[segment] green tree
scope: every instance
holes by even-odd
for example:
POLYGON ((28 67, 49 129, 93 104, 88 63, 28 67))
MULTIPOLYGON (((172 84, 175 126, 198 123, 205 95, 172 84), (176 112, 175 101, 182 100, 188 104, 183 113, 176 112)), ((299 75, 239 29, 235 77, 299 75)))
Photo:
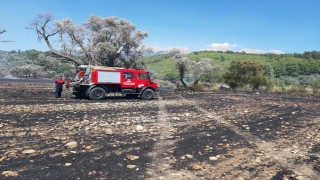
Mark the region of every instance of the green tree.
POLYGON ((6 57, 6 59, 9 63, 10 62, 16 61, 16 58, 12 55, 10 55, 6 57))
POLYGON ((29 60, 30 59, 32 63, 33 64, 34 64, 39 55, 39 52, 37 50, 31 49, 33 50, 29 50, 25 51, 26 54, 29 60))
POLYGON ((54 63, 51 61, 47 59, 43 58, 39 58, 35 63, 36 65, 41 66, 45 69, 43 70, 50 70, 54 69, 54 63))
POLYGON ((270 81, 273 81, 274 79, 275 74, 274 76, 274 70, 272 66, 270 65, 266 66, 265 65, 264 74, 264 75, 268 77, 270 81))
POLYGON ((286 72, 288 76, 290 76, 297 77, 299 74, 299 69, 298 65, 294 62, 289 62, 291 63, 287 63, 286 66, 286 72))
POLYGON ((165 74, 164 79, 170 81, 174 82, 175 81, 178 79, 179 79, 179 74, 172 72, 168 72, 170 73, 165 74))
POLYGON ((262 82, 257 83, 256 80, 263 80, 262 75, 262 70, 264 66, 259 62, 255 61, 246 60, 242 61, 237 61, 233 60, 230 64, 230 67, 227 69, 230 71, 225 72, 223 75, 226 85, 227 84, 232 88, 236 88, 250 83, 250 79, 252 84, 258 84, 260 87, 260 84, 265 84, 262 82), (254 77, 255 83, 252 83, 253 82, 252 78, 254 77))
POLYGON ((280 61, 281 62, 277 62, 273 64, 274 74, 276 78, 280 77, 281 76, 285 76, 286 74, 286 67, 284 62, 280 61))

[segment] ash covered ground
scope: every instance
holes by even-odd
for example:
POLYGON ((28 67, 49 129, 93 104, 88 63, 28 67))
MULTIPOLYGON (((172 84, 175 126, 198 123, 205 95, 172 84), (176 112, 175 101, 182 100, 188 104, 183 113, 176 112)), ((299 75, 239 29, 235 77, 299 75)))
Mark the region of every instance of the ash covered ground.
POLYGON ((73 99, 68 91, 63 91, 63 98, 54 98, 52 83, 23 80, 0 80, 0 179, 151 179, 192 179, 212 180, 217 179, 235 180, 248 179, 268 179, 272 180, 293 179, 305 179, 316 180, 320 175, 320 98, 283 94, 243 92, 215 91, 200 93, 178 92, 167 89, 162 89, 155 100, 147 101, 140 99, 129 99, 111 96, 101 101, 95 101, 84 99, 73 99))

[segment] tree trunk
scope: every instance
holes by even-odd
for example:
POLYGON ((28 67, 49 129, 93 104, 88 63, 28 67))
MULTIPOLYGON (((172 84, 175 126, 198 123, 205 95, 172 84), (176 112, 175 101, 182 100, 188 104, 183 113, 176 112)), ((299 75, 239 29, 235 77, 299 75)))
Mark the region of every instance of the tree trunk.
POLYGON ((193 85, 197 85, 199 81, 199 79, 196 79, 193 84, 193 85))
POLYGON ((200 80, 203 75, 202 73, 199 77, 200 78, 195 79, 193 85, 197 85, 198 84, 200 80))
POLYGON ((180 81, 181 81, 185 89, 186 87, 187 89, 187 84, 184 82, 183 77, 180 77, 180 81))
POLYGON ((54 50, 50 43, 48 38, 44 36, 44 39, 47 45, 50 50, 51 53, 64 59, 67 61, 71 62, 77 66, 78 66, 82 65, 78 62, 77 61, 77 60, 72 57, 62 54, 54 50))

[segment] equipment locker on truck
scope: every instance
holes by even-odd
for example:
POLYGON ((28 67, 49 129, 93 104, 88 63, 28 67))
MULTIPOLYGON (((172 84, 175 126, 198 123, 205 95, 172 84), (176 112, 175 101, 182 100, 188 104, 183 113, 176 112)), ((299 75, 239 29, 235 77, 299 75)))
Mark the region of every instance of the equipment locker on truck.
POLYGON ((129 98, 136 98, 139 96, 143 99, 149 100, 154 98, 155 93, 158 89, 158 84, 151 81, 149 73, 147 71, 134 69, 97 66, 90 66, 82 65, 77 68, 84 71, 84 74, 77 74, 78 80, 74 84, 73 93, 77 98, 86 97, 95 100, 101 100, 105 98, 108 93, 120 93, 125 94, 129 98))

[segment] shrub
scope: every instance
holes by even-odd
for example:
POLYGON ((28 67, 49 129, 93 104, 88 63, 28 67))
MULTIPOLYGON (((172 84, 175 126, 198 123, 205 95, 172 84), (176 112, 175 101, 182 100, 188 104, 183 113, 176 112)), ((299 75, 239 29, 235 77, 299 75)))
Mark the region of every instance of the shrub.
POLYGON ((0 68, 0 77, 3 77, 8 75, 8 73, 6 69, 1 67, 0 68))
POLYGON ((307 94, 308 92, 307 90, 304 86, 300 85, 293 85, 289 87, 288 87, 287 91, 288 93, 297 94, 307 94))
POLYGON ((188 90, 196 92, 204 92, 205 91, 205 87, 201 84, 195 84, 197 85, 193 85, 189 87, 188 86, 188 90))
POLYGON ((229 85, 230 88, 233 89, 237 88, 241 84, 238 80, 236 74, 232 72, 225 72, 223 75, 224 80, 227 85, 229 85))
POLYGON ((175 73, 170 72, 168 73, 164 76, 164 80, 172 81, 173 82, 179 79, 179 75, 175 73))
POLYGON ((249 85, 244 85, 238 88, 237 89, 237 90, 244 91, 252 91, 252 86, 248 84, 249 85))
POLYGON ((269 79, 260 75, 256 75, 258 76, 254 76, 250 77, 249 82, 250 85, 252 86, 253 90, 259 90, 259 87, 264 86, 269 87, 271 86, 271 82, 268 80, 269 79))
POLYGON ((223 75, 223 70, 221 66, 220 68, 213 71, 209 74, 205 75, 201 78, 201 82, 216 83, 222 83, 224 82, 223 75))
POLYGON ((158 84, 159 87, 166 87, 171 86, 175 86, 175 84, 170 81, 158 79, 159 80, 155 80, 158 84))
POLYGON ((281 85, 278 85, 276 84, 272 86, 271 91, 274 92, 279 93, 283 93, 287 92, 287 88, 285 86, 281 85))
POLYGON ((320 94, 320 79, 316 80, 315 80, 311 82, 311 86, 312 88, 313 94, 320 94))

